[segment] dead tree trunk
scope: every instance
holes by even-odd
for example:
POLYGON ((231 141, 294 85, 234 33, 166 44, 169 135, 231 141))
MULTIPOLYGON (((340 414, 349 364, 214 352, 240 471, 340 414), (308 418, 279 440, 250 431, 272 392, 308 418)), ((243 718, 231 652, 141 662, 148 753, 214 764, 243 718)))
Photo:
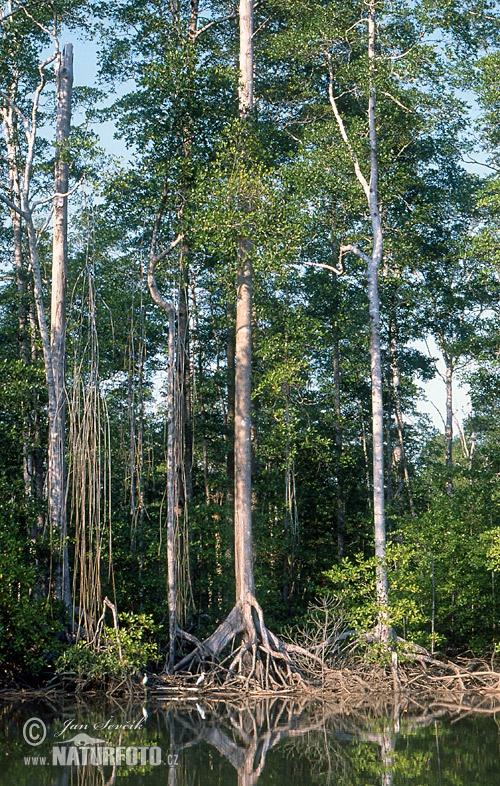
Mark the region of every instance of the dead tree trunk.
POLYGON ((67 535, 65 451, 66 400, 65 377, 67 265, 67 198, 69 174, 65 146, 70 133, 73 72, 73 46, 67 43, 62 54, 58 54, 55 63, 57 109, 54 214, 53 237, 51 303, 51 354, 54 384, 55 406, 54 418, 49 425, 48 489, 51 509, 53 513, 53 526, 60 537, 61 556, 56 576, 56 594, 68 609, 72 607, 71 596, 67 535))
POLYGON ((6 101, 14 112, 22 116, 27 149, 22 169, 22 188, 13 200, 0 193, 0 199, 23 220, 26 227, 30 267, 32 275, 36 317, 41 340, 48 399, 48 509, 53 553, 57 554, 56 577, 56 594, 70 609, 71 601, 67 547, 66 503, 64 461, 64 430, 65 398, 64 379, 65 331, 66 327, 65 310, 66 285, 68 169, 63 150, 70 129, 72 78, 72 46, 67 44, 61 57, 57 41, 54 37, 54 51, 38 66, 39 80, 35 88, 29 119, 22 114, 12 99, 6 101), (38 252, 38 240, 34 223, 30 192, 37 137, 40 99, 46 83, 45 69, 55 61, 57 110, 54 213, 53 269, 52 274, 51 325, 49 330, 44 304, 43 285, 38 252), (55 538, 59 538, 59 547, 55 549, 55 538))
MULTIPOLYGON (((13 105, 17 87, 17 77, 9 91, 9 97, 12 103, 5 103, 2 107, 2 121, 6 146, 9 186, 9 194, 14 207, 9 209, 12 228, 13 255, 18 299, 18 334, 19 354, 23 364, 28 365, 30 361, 30 348, 28 338, 28 324, 26 272, 23 265, 22 242, 21 194, 16 143, 17 131, 17 116, 13 105)), ((25 499, 30 500, 33 495, 33 453, 29 446, 29 437, 28 428, 23 443, 23 472, 25 499)), ((31 541, 36 540, 36 526, 31 525, 29 535, 31 541)))

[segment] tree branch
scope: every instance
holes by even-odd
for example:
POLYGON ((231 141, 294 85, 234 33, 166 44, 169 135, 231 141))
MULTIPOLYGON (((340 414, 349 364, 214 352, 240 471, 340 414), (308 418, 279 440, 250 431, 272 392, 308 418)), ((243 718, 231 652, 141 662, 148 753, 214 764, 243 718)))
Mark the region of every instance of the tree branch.
POLYGON ((194 41, 202 34, 215 25, 228 21, 236 17, 236 12, 233 12, 225 17, 224 17, 210 21, 201 28, 195 32, 190 35, 191 40, 194 41))
POLYGON ((39 206, 47 203, 53 200, 58 197, 65 198, 73 194, 83 182, 86 176, 83 176, 74 186, 65 193, 56 192, 49 196, 41 200, 34 202, 32 206, 32 210, 39 206))
POLYGON ((22 217, 26 219, 28 217, 26 212, 20 208, 6 196, 0 193, 0 200, 5 204, 12 210, 22 217))
POLYGON ((331 57, 331 53, 325 53, 327 62, 329 78, 328 93, 331 106, 342 138, 347 148, 353 164, 356 176, 361 185, 368 200, 370 199, 370 188, 368 182, 363 174, 356 154, 347 134, 343 120, 339 112, 336 100, 333 91, 333 71, 331 57))
POLYGON ((169 312, 174 308, 173 304, 165 299, 158 290, 155 278, 155 269, 158 262, 165 257, 181 242, 184 237, 184 233, 181 233, 169 245, 164 251, 157 255, 153 255, 153 249, 151 249, 148 265, 147 274, 147 280, 149 291, 154 302, 161 307, 164 311, 169 312))
POLYGON ((345 271, 343 264, 342 258, 340 258, 340 266, 338 268, 328 264, 310 261, 302 261, 294 264, 300 265, 304 264, 308 266, 316 267, 328 270, 338 275, 342 275, 345 271))
POLYGON ((340 247, 339 257, 339 261, 342 266, 343 264, 343 255, 346 253, 353 253, 361 259, 367 264, 371 264, 371 257, 362 251, 356 246, 352 244, 347 244, 340 247))
POLYGON ((399 100, 390 93, 385 91, 380 91, 382 95, 386 96, 387 97, 395 103, 401 108, 405 111, 409 113, 413 113, 415 112, 411 109, 402 104, 399 100))

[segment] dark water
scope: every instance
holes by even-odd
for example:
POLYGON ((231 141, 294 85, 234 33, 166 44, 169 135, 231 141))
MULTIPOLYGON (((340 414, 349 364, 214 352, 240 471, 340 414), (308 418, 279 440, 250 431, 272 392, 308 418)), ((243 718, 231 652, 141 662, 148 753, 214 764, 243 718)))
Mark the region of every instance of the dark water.
POLYGON ((5 786, 73 786, 98 786, 149 784, 153 786, 252 786, 309 786, 316 783, 343 786, 494 786, 500 785, 500 730, 494 715, 453 717, 426 708, 417 712, 398 710, 385 715, 373 708, 369 711, 348 711, 323 705, 274 700, 237 706, 200 700, 185 708, 147 704, 126 707, 116 703, 105 706, 68 705, 62 708, 45 704, 0 705, 0 785, 5 786))

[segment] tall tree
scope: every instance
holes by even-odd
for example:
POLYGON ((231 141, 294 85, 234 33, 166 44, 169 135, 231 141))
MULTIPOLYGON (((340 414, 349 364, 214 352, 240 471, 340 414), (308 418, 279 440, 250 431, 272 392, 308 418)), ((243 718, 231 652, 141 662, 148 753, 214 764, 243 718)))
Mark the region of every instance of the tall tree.
MULTIPOLYGON (((65 143, 69 135, 71 115, 72 63, 72 48, 69 44, 61 55, 57 33, 57 15, 40 13, 41 20, 34 20, 30 15, 27 30, 14 24, 8 31, 10 36, 25 35, 27 44, 38 54, 46 44, 47 36, 53 45, 53 50, 35 69, 31 63, 24 78, 31 88, 31 100, 28 93, 20 93, 21 71, 19 64, 14 66, 15 83, 11 83, 10 93, 3 96, 6 108, 10 109, 6 116, 7 121, 17 120, 17 125, 6 123, 6 139, 10 164, 10 194, 2 199, 24 224, 27 237, 28 256, 38 328, 40 333, 48 399, 48 458, 47 479, 49 520, 55 564, 56 592, 58 598, 70 609, 71 598, 67 544, 66 500, 64 461, 65 401, 65 369, 67 225, 68 167, 65 143), (55 64, 56 80, 56 155, 54 192, 47 198, 33 201, 34 181, 39 141, 39 125, 41 121, 41 99, 48 80, 47 70, 51 64, 55 64), (41 266, 39 253, 40 235, 35 219, 35 210, 54 200, 54 226, 51 317, 47 319, 41 266), (21 122, 25 138, 22 143, 16 127, 21 122)), ((14 224, 15 244, 19 243, 19 219, 14 224)), ((23 16, 24 8, 14 8, 13 13, 23 16)))
POLYGON ((66 320, 68 236, 68 219, 67 194, 69 186, 69 171, 66 146, 70 134, 73 75, 73 46, 67 43, 62 52, 57 53, 55 65, 57 115, 56 120, 56 147, 53 218, 52 278, 51 291, 51 338, 50 345, 54 387, 55 411, 50 423, 49 435, 48 482, 50 505, 53 512, 53 526, 61 539, 62 559, 60 569, 58 595, 68 609, 72 606, 71 596, 67 534, 65 444, 66 412, 66 320))
POLYGON ((376 36, 376 2, 369 0, 367 24, 368 76, 368 103, 367 110, 370 162, 370 172, 368 180, 364 175, 356 153, 347 133, 334 92, 334 76, 331 55, 327 53, 329 80, 329 99, 342 139, 349 152, 357 179, 365 195, 370 216, 372 239, 372 250, 369 256, 357 246, 352 244, 341 246, 341 255, 351 251, 366 262, 367 267, 368 293, 370 323, 370 347, 373 457, 373 501, 375 544, 375 554, 378 559, 376 589, 379 608, 379 634, 381 639, 387 639, 389 632, 388 583, 386 563, 386 536, 384 478, 384 422, 382 366, 380 336, 380 303, 378 277, 383 253, 383 236, 379 197, 379 163, 376 108, 377 110, 377 90, 375 80, 376 36))
MULTIPOLYGON (((235 490, 234 499, 236 599, 245 609, 249 596, 254 596, 252 522, 252 455, 251 432, 252 415, 251 410, 252 378, 252 244, 250 238, 241 235, 238 239, 238 270, 236 315, 234 457, 235 490)), ((253 0, 240 0, 239 13, 239 113, 244 135, 246 125, 250 122, 253 104, 253 0)), ((239 209, 244 213, 246 209, 244 196, 239 209)))

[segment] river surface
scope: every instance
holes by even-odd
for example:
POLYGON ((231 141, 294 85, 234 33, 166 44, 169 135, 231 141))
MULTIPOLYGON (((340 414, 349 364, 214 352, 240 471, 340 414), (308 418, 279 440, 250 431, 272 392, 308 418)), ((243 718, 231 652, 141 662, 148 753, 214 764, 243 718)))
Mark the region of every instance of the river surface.
POLYGON ((375 708, 364 711, 279 699, 236 705, 213 702, 200 698, 183 707, 145 703, 126 707, 121 704, 59 706, 26 702, 0 706, 0 785, 5 786, 101 786, 146 784, 153 786, 298 786, 333 784, 340 786, 494 786, 500 785, 500 728, 494 715, 448 715, 434 708, 393 709, 385 714, 375 708))

